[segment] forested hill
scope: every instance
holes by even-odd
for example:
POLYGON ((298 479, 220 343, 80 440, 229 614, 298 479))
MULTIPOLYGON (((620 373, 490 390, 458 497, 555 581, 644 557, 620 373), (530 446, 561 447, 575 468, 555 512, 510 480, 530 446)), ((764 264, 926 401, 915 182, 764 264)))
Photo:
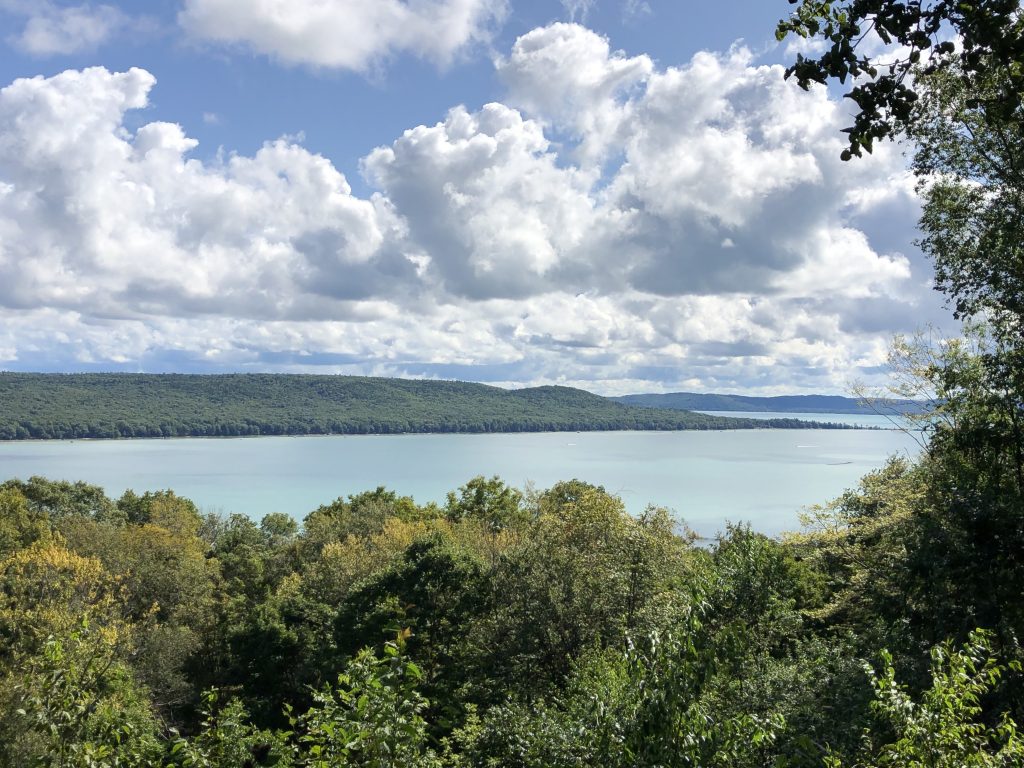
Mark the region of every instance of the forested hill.
POLYGON ((325 434, 383 434, 413 432, 515 432, 524 431, 724 429, 745 428, 801 428, 809 425, 790 419, 754 421, 629 406, 581 390, 564 387, 538 387, 511 391, 474 383, 337 376, 265 374, 196 375, 172 374, 41 374, 0 372, 0 439, 39 439, 325 434))
POLYGON ((705 394, 680 392, 664 394, 635 394, 612 398, 617 401, 628 405, 684 411, 744 411, 748 412, 882 414, 915 413, 922 411, 922 404, 908 400, 889 400, 882 402, 866 403, 860 399, 838 396, 810 395, 764 397, 753 397, 724 394, 705 394))

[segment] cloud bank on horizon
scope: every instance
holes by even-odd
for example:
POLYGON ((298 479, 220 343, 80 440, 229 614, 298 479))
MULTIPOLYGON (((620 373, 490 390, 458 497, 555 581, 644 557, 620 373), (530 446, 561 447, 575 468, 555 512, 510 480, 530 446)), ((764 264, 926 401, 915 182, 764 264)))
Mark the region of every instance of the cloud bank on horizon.
MULTIPOLYGON (((871 378, 883 364, 890 336, 939 314, 927 264, 911 246, 918 205, 899 147, 883 146, 867 162, 841 163, 845 107, 822 89, 804 93, 746 48, 697 53, 683 66, 659 66, 651 57, 614 51, 607 39, 580 24, 556 22, 532 29, 492 56, 503 98, 480 106, 454 105, 438 124, 413 126, 362 157, 360 167, 371 192, 358 195, 333 161, 288 137, 269 140, 253 154, 227 153, 200 160, 186 124, 145 119, 159 84, 147 70, 90 68, 16 80, 0 90, 0 370, 290 370, 460 378, 506 384, 565 383, 605 393, 691 389, 758 392, 839 391, 853 378, 871 378)), ((189 35, 233 49, 241 46, 288 64, 366 71, 395 55, 411 54, 443 66, 488 38, 509 8, 496 0, 352 3, 358 23, 348 24, 325 3, 265 0, 250 7, 231 0, 185 0, 179 20, 189 35), (338 34, 352 36, 351 47, 328 44, 338 34)), ((11 44, 24 46, 34 16, 26 12, 26 28, 11 44)), ((69 8, 46 5, 51 22, 69 8)))

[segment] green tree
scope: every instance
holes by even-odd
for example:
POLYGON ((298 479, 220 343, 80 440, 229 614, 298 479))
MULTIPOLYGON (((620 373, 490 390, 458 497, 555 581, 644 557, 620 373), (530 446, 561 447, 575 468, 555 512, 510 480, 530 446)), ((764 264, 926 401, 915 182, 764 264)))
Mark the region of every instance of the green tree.
POLYGON ((833 628, 852 632, 863 637, 867 645, 863 651, 896 642, 889 630, 905 627, 912 586, 909 571, 909 558, 919 534, 917 524, 925 490, 922 474, 905 460, 893 458, 882 468, 865 475, 856 486, 827 504, 813 507, 805 514, 805 531, 788 536, 790 546, 814 568, 822 589, 823 602, 807 611, 811 618, 826 623, 833 628))
POLYGON ((906 541, 906 570, 899 578, 910 591, 907 602, 921 611, 916 634, 928 647, 948 637, 962 642, 973 627, 979 624, 997 630, 1007 642, 1024 631, 1024 613, 1016 597, 1024 587, 1018 556, 1024 545, 1021 511, 1024 507, 1024 438, 1021 393, 1007 388, 1000 376, 993 374, 993 360, 1000 358, 999 343, 979 329, 968 329, 968 337, 931 344, 918 340, 904 344, 902 358, 910 373, 933 391, 936 406, 928 423, 929 442, 918 468, 914 470, 917 498, 906 541))
POLYGON ((249 722, 248 713, 241 701, 234 699, 218 707, 218 694, 214 689, 204 693, 201 708, 201 720, 197 733, 191 738, 175 737, 168 751, 168 764, 185 768, 236 768, 240 766, 286 768, 299 764, 294 745, 290 743, 286 732, 259 729, 249 722))
MULTIPOLYGON (((78 554, 98 559, 107 572, 120 575, 120 596, 131 620, 147 627, 140 635, 130 664, 138 678, 152 690, 152 702, 163 717, 173 722, 182 708, 192 703, 197 690, 187 669, 206 637, 212 633, 219 604, 219 563, 208 556, 208 545, 198 536, 201 520, 193 503, 168 491, 138 496, 128 493, 119 502, 120 519, 96 519, 79 516, 60 517, 55 527, 69 548, 78 554)), ((209 667, 208 657, 198 666, 209 667)))
POLYGON ((847 95, 856 105, 854 125, 847 130, 851 142, 842 157, 860 156, 863 148, 870 152, 875 140, 900 135, 913 117, 922 82, 914 73, 953 72, 966 92, 975 91, 977 104, 997 121, 1019 111, 1024 84, 1024 25, 1017 0, 980 0, 971 3, 958 0, 924 0, 915 3, 902 0, 789 0, 798 6, 789 18, 780 22, 776 34, 780 40, 791 34, 823 43, 824 51, 809 58, 800 54, 787 71, 805 90, 811 83, 850 82, 847 95), (897 56, 871 58, 864 43, 869 34, 874 34, 885 44, 901 47, 897 56), (994 68, 1004 73, 997 91, 983 88, 994 68), (956 35, 959 46, 951 40, 956 35))
POLYGON ((49 538, 50 528, 46 514, 32 509, 27 498, 16 487, 0 487, 0 558, 16 550, 27 546, 36 541, 49 538))
POLYGON ((156 725, 144 690, 138 683, 129 664, 137 647, 137 628, 127 617, 120 586, 94 558, 85 558, 51 542, 38 542, 0 561, 0 766, 82 766, 107 765, 145 765, 156 738, 156 725))
POLYGON ((430 714, 435 726, 432 736, 442 736, 463 719, 467 699, 473 698, 466 643, 480 617, 488 607, 486 597, 488 584, 482 561, 442 534, 436 533, 412 543, 398 562, 362 583, 344 602, 335 621, 335 646, 341 654, 349 654, 364 646, 374 647, 403 627, 409 632, 403 651, 423 672, 421 690, 434 702, 430 714))
POLYGON ((623 647, 627 633, 656 627, 673 614, 686 566, 685 542, 674 534, 672 520, 664 510, 652 509, 636 519, 628 514, 619 498, 589 487, 560 505, 542 505, 546 510, 499 562, 492 578, 492 609, 473 639, 479 646, 478 657, 494 684, 504 684, 522 692, 536 694, 563 682, 575 659, 586 649, 599 646, 623 647))
POLYGON ((908 124, 907 134, 916 144, 913 163, 924 205, 920 226, 923 236, 920 244, 935 262, 937 287, 950 297, 956 315, 961 318, 982 317, 1010 340, 1018 340, 1024 316, 1024 140, 1021 109, 997 118, 985 112, 982 102, 999 98, 1007 75, 1004 69, 994 68, 966 84, 958 66, 923 79, 922 96, 908 124))
POLYGON ((380 485, 376 490, 351 495, 346 499, 340 497, 330 504, 320 506, 306 517, 303 523, 303 543, 307 560, 327 544, 344 541, 348 536, 365 537, 381 532, 386 522, 393 518, 409 522, 423 517, 411 497, 401 497, 380 485))
MULTIPOLYGON (((868 665, 867 670, 876 697, 872 707, 893 731, 893 738, 870 748, 857 764, 874 768, 1007 768, 1024 764, 1024 742, 1014 721, 1005 712, 985 723, 983 700, 992 687, 1008 670, 1020 674, 1020 663, 1000 664, 991 654, 991 638, 985 632, 975 631, 961 650, 948 641, 931 650, 931 686, 925 690, 917 701, 897 679, 891 655, 882 653, 883 668, 878 672, 868 665)), ((826 762, 830 768, 841 768, 843 762, 834 757, 826 762)), ((869 742, 879 741, 869 732, 866 736, 869 742)))
POLYGON ((564 691, 553 694, 551 698, 498 705, 457 733, 464 763, 473 766, 513 766, 517 768, 569 768, 573 766, 600 766, 604 768, 671 768, 689 766, 748 768, 770 764, 771 746, 783 722, 777 717, 761 718, 719 710, 706 694, 719 666, 710 636, 692 612, 682 616, 672 632, 654 632, 638 637, 628 648, 591 652, 578 660, 564 691))
POLYGON ((169 489, 155 492, 146 492, 140 497, 130 490, 126 491, 116 503, 117 509, 123 514, 128 522, 138 525, 147 524, 157 525, 176 534, 195 536, 199 531, 203 522, 195 503, 188 499, 181 497, 169 489))
POLYGON ((801 85, 851 76, 854 84, 849 94, 860 107, 845 158, 883 136, 906 136, 914 146, 913 167, 923 201, 920 247, 935 261, 936 288, 945 293, 958 318, 983 320, 991 329, 995 342, 983 358, 991 382, 1011 394, 1017 411, 1024 400, 1024 184, 1024 17, 1016 0, 898 2, 894 0, 802 0, 791 20, 779 24, 779 37, 792 33, 829 42, 831 47, 817 59, 798 58, 787 74, 796 74, 801 85), (856 49, 870 28, 886 41, 907 46, 910 54, 879 71, 856 49), (959 44, 939 41, 939 35, 957 32, 959 44))
POLYGON ((508 486, 496 476, 489 479, 478 476, 469 481, 456 492, 449 492, 444 510, 446 516, 450 521, 455 522, 465 519, 475 519, 485 521, 495 532, 506 528, 519 526, 528 520, 528 514, 524 507, 524 498, 521 492, 508 486))
POLYGON ((137 685, 106 629, 92 626, 85 618, 78 629, 61 637, 49 637, 40 654, 24 658, 12 689, 13 699, 6 726, 8 741, 6 747, 0 747, 0 759, 5 765, 62 768, 93 768, 98 765, 113 768, 148 768, 158 762, 160 750, 157 724, 144 691, 137 685))
POLYGON ((113 503, 105 494, 102 488, 82 482, 53 481, 42 477, 34 476, 27 481, 10 480, 0 484, 0 489, 17 490, 28 500, 29 510, 35 514, 43 514, 51 521, 56 521, 69 516, 79 516, 97 519, 109 519, 118 517, 113 503))
POLYGON ((403 653, 405 633, 399 633, 397 642, 385 644, 383 658, 366 649, 359 653, 339 678, 337 686, 328 686, 314 695, 314 705, 304 714, 293 718, 292 725, 299 734, 298 742, 304 755, 301 765, 315 768, 440 768, 440 762, 427 744, 427 725, 423 715, 429 703, 417 690, 423 674, 403 653))

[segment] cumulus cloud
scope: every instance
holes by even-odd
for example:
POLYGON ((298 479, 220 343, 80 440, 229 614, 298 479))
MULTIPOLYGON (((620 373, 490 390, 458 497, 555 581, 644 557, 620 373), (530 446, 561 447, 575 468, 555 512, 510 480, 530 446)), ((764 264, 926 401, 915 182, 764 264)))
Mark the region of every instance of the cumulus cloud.
POLYGON ((519 112, 501 104, 489 104, 471 115, 463 106, 452 110, 444 122, 432 127, 421 126, 408 131, 390 147, 377 149, 364 162, 369 179, 383 189, 407 220, 411 237, 430 259, 430 269, 450 293, 474 299, 531 295, 563 288, 552 274, 581 240, 591 222, 593 202, 588 194, 594 177, 576 168, 560 168, 538 123, 523 119, 519 112))
POLYGON ((365 160, 370 177, 408 219, 410 237, 435 257, 431 265, 449 291, 481 301, 534 294, 530 305, 562 299, 557 309, 514 322, 513 341, 528 341, 532 358, 549 349, 584 366, 580 378, 595 378, 597 369, 631 381, 629 370, 666 380, 704 379, 720 386, 765 385, 753 372, 801 371, 811 386, 841 387, 855 368, 881 364, 878 328, 862 322, 846 322, 839 312, 863 305, 894 322, 890 332, 933 310, 925 266, 907 254, 917 203, 900 153, 885 146, 870 161, 855 166, 838 161, 847 114, 822 88, 806 94, 784 79, 782 67, 758 65, 742 47, 723 54, 699 53, 685 66, 656 70, 649 58, 612 51, 606 39, 576 24, 554 24, 526 33, 497 64, 511 107, 489 105, 476 114, 459 107, 441 125, 415 128, 365 160), (530 329, 540 315, 559 328, 530 329), (613 317, 620 332, 601 336, 613 317), (553 146, 551 132, 564 140, 553 146))
POLYGON ((390 228, 399 226, 386 201, 354 198, 346 179, 327 160, 283 139, 267 143, 252 157, 233 156, 221 164, 206 165, 187 156, 197 143, 176 124, 154 121, 130 133, 122 124, 127 110, 144 108, 155 79, 140 68, 117 74, 96 68, 18 81, 0 91, 0 300, 9 305, 37 304, 100 315, 216 313, 268 317, 317 313, 331 300, 353 300, 378 293, 391 274, 414 271, 411 263, 382 247, 390 228))
POLYGON ((556 23, 530 32, 517 39, 509 57, 498 60, 498 71, 507 89, 509 103, 567 132, 579 142, 577 157, 584 162, 602 159, 607 149, 621 139, 620 133, 630 117, 633 102, 628 98, 653 72, 653 62, 646 56, 628 57, 620 51, 612 52, 606 39, 576 24, 556 23))
POLYGON ((14 45, 30 54, 38 56, 66 55, 95 49, 132 24, 131 19, 116 6, 105 4, 84 4, 61 7, 47 0, 37 0, 31 3, 10 0, 0 5, 1 9, 26 17, 25 25, 21 32, 10 38, 14 45))
POLYGON ((684 66, 659 69, 647 58, 613 51, 606 40, 578 25, 557 24, 526 34, 497 65, 509 98, 477 108, 455 107, 437 124, 414 127, 363 158, 362 169, 375 194, 359 198, 332 163, 290 139, 271 140, 254 154, 204 163, 194 157, 196 141, 178 124, 125 118, 147 105, 155 78, 140 69, 116 74, 99 68, 15 82, 0 92, 0 365, 23 367, 172 366, 204 370, 307 370, 453 377, 516 383, 567 383, 605 392, 690 388, 760 391, 835 390, 884 362, 886 335, 927 318, 938 303, 927 294, 927 268, 909 247, 909 223, 918 205, 899 153, 886 146, 859 164, 840 163, 844 109, 822 89, 804 93, 743 50, 699 54, 684 66))
POLYGON ((184 28, 196 38, 220 43, 243 45, 258 53, 269 55, 287 63, 348 70, 363 71, 391 55, 410 53, 444 65, 467 46, 489 40, 494 27, 506 14, 505 0, 186 0, 179 19, 184 28))
MULTIPOLYGON (((611 51, 606 40, 579 25, 555 24, 523 35, 497 67, 518 110, 494 103, 473 114, 460 106, 441 125, 413 128, 391 146, 377 150, 365 160, 369 176, 407 218, 412 238, 431 254, 446 284, 457 293, 476 298, 560 290, 616 292, 627 286, 649 293, 671 295, 722 293, 799 294, 812 288, 868 297, 909 276, 907 259, 898 252, 879 253, 846 219, 884 202, 876 197, 881 179, 905 174, 899 154, 883 150, 867 175, 848 174, 849 165, 840 163, 842 108, 822 90, 806 94, 783 79, 781 67, 754 66, 750 52, 740 49, 721 55, 700 53, 687 66, 655 72, 651 60, 611 51), (577 139, 555 149, 545 134, 545 126, 561 127, 577 139), (617 158, 617 167, 600 170, 587 161, 596 156, 617 158)), ((890 193, 913 199, 912 189, 889 184, 890 193)))

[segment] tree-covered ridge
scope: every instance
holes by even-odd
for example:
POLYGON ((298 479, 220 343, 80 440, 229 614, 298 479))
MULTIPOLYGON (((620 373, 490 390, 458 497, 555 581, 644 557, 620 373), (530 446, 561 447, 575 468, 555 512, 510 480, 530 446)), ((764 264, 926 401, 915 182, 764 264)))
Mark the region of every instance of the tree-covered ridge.
POLYGON ((763 421, 725 418, 632 407, 578 389, 550 386, 511 390, 465 382, 317 375, 257 374, 197 375, 175 374, 45 374, 0 372, 0 439, 46 439, 325 434, 382 434, 416 432, 486 432, 772 428, 806 428, 809 424, 790 419, 763 421))
POLYGON ((896 415, 921 412, 925 409, 925 404, 910 400, 892 399, 866 401, 862 399, 829 395, 798 395, 761 397, 730 394, 678 392, 659 394, 633 394, 612 398, 625 404, 644 407, 694 411, 714 411, 800 413, 836 413, 866 415, 896 415))

